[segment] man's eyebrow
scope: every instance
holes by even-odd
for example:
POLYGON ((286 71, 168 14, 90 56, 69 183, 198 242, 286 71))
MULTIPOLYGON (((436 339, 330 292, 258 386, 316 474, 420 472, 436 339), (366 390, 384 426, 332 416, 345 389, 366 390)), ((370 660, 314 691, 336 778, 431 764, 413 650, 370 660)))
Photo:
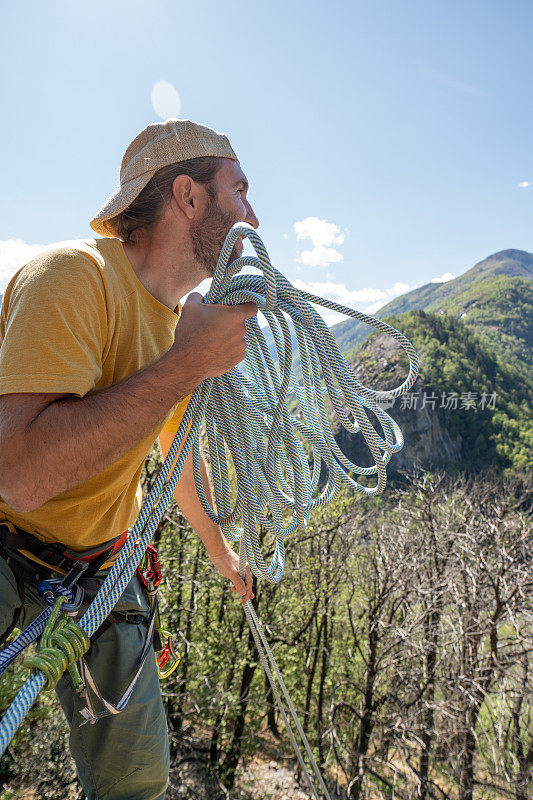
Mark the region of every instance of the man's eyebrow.
POLYGON ((246 178, 241 178, 236 182, 235 186, 242 184, 245 189, 248 190, 249 186, 249 184, 246 178))

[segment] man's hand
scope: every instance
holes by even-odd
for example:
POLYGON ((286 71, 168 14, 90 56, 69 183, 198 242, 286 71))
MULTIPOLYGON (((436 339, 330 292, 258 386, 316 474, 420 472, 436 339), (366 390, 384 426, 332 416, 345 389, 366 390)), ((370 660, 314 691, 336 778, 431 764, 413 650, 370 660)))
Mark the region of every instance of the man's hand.
POLYGON ((246 355, 246 319, 254 317, 257 313, 258 308, 256 304, 251 302, 233 305, 204 304, 202 295, 192 291, 184 305, 175 332, 175 341, 167 355, 173 360, 181 374, 186 373, 196 386, 206 378, 222 375, 244 359, 246 355))
POLYGON ((253 599, 255 596, 252 590, 252 574, 249 565, 246 565, 245 580, 240 577, 238 569, 239 565, 239 556, 231 547, 227 546, 223 549, 215 552, 208 552, 209 557, 213 564, 219 572, 233 583, 232 591, 237 593, 241 596, 243 605, 248 600, 253 599))

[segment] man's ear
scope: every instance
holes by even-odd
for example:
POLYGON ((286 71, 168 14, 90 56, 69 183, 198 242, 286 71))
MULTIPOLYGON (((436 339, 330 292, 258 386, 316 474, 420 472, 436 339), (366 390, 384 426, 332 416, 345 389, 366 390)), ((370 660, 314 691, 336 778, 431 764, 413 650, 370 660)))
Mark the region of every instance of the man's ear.
POLYGON ((201 191, 202 187, 187 175, 179 175, 174 180, 172 186, 172 199, 179 209, 190 221, 203 212, 201 191))

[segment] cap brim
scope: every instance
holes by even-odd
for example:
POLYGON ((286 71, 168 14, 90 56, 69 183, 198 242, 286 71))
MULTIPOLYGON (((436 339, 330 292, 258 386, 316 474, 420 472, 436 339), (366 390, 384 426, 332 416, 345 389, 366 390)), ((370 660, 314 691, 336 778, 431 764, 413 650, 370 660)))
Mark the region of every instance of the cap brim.
POLYGON ((126 209, 132 203, 149 181, 156 171, 156 170, 144 173, 140 176, 132 179, 119 186, 90 222, 91 228, 98 234, 104 237, 117 237, 117 233, 114 231, 113 226, 109 224, 109 220, 116 216, 126 209))

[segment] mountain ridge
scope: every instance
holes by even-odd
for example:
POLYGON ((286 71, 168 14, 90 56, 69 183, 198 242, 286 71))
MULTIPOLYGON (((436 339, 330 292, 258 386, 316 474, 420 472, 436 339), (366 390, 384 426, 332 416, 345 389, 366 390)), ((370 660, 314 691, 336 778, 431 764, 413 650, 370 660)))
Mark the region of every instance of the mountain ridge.
MULTIPOLYGON (((409 311, 422 310, 438 313, 451 313, 458 318, 465 318, 466 324, 475 324, 479 333, 486 336, 493 346, 499 347, 498 335, 502 333, 507 337, 506 321, 503 315, 497 320, 504 330, 498 330, 478 313, 468 317, 469 309, 505 300, 506 291, 527 300, 531 297, 533 272, 533 254, 516 249, 507 249, 490 255, 456 278, 444 283, 428 283, 394 299, 378 310, 375 316, 381 319, 393 315, 398 315, 409 311)), ((333 326, 331 330, 341 351, 346 352, 364 340, 370 331, 367 325, 350 319, 333 326)), ((509 338, 505 342, 505 347, 500 347, 500 354, 510 353, 524 355, 533 340, 530 321, 533 314, 524 320, 519 336, 520 341, 515 345, 509 338)), ((516 336, 516 332, 511 332, 511 336, 516 336)))

